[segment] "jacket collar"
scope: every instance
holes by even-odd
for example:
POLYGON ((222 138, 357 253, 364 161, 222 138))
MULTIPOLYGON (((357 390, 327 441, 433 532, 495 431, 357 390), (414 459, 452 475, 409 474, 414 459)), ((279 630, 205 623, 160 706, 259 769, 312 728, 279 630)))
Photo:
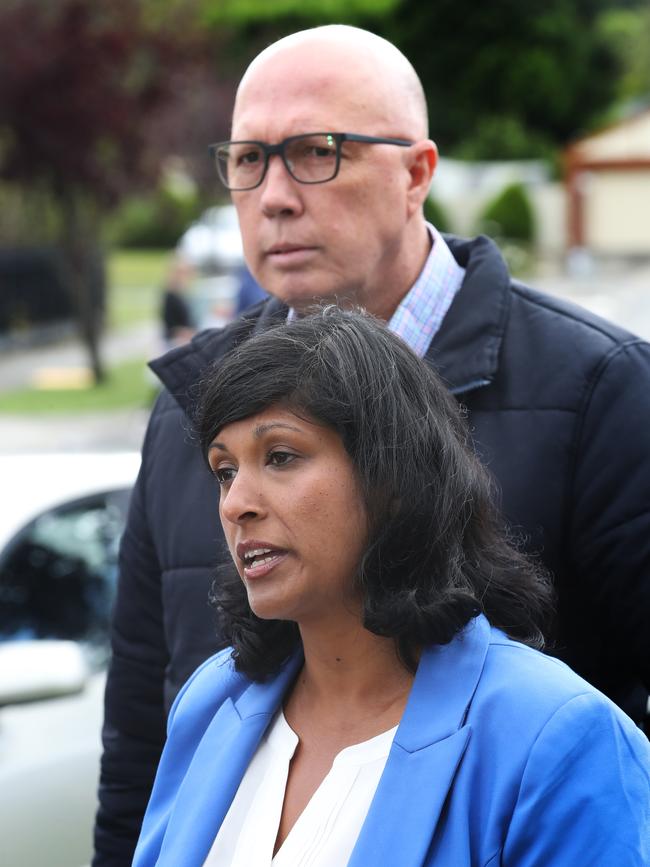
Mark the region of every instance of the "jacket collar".
MULTIPOLYGON (((445 234, 445 240, 456 260, 466 271, 463 283, 432 342, 426 358, 441 375, 453 393, 458 394, 489 384, 494 378, 498 369, 499 355, 510 306, 510 280, 506 265, 495 244, 484 235, 469 241, 445 234)), ((196 386, 211 363, 220 358, 239 342, 253 333, 285 320, 289 309, 275 298, 255 306, 241 318, 222 329, 200 332, 190 343, 177 348, 151 362, 150 366, 185 412, 190 416, 196 395, 196 386)))
POLYGON ((254 306, 242 316, 222 329, 210 329, 200 332, 188 343, 180 346, 149 362, 149 366, 174 398, 184 412, 191 418, 197 395, 199 383, 211 365, 222 357, 239 343, 258 331, 266 329, 285 320, 289 309, 276 299, 270 299, 254 306))
MULTIPOLYGON (((266 730, 302 663, 302 654, 295 654, 276 677, 263 683, 251 683, 234 702, 230 697, 221 706, 208 725, 193 755, 175 795, 172 807, 162 801, 160 823, 164 825, 166 809, 171 811, 156 865, 160 867, 200 867, 204 862, 247 768, 266 730)), ((169 758, 166 765, 182 765, 187 750, 193 748, 184 743, 182 733, 177 733, 174 745, 179 751, 178 763, 169 758)), ((158 832, 156 816, 150 816, 149 823, 154 837, 158 832)))
POLYGON ((448 644, 429 648, 422 655, 406 708, 392 745, 389 757, 348 866, 357 867, 384 862, 386 851, 399 852, 400 867, 419 867, 424 863, 443 809, 471 736, 471 728, 465 723, 471 702, 481 677, 491 637, 491 626, 481 614, 448 644))
POLYGON ((499 355, 510 307, 510 277, 505 262, 495 244, 488 237, 480 236, 470 241, 444 235, 445 240, 458 263, 466 269, 465 278, 432 342, 426 358, 444 379, 452 393, 459 394, 488 384, 493 381, 498 369, 499 355))

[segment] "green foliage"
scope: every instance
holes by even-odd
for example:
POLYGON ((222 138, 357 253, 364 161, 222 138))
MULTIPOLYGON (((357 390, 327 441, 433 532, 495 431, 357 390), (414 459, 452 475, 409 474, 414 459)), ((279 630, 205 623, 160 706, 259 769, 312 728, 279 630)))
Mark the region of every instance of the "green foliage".
POLYGON ((546 158, 550 161, 554 159, 555 150, 548 135, 528 129, 519 118, 509 115, 493 115, 480 118, 472 135, 462 142, 455 150, 456 158, 467 160, 516 160, 529 158, 533 155, 539 158, 546 158))
POLYGON ((108 276, 110 287, 121 288, 128 291, 144 287, 161 286, 170 263, 170 253, 157 250, 138 249, 140 250, 112 250, 108 256, 108 276))
POLYGON ((108 315, 109 327, 123 327, 146 321, 154 321, 159 317, 160 294, 170 263, 170 255, 167 251, 153 250, 113 250, 108 257, 108 315))
POLYGON ((0 181, 0 246, 16 247, 27 243, 31 246, 50 245, 60 237, 62 220, 60 212, 48 191, 38 187, 26 188, 18 184, 0 181))
POLYGON ((143 358, 122 363, 110 369, 102 383, 86 389, 61 389, 44 391, 32 388, 25 388, 0 394, 0 413, 49 415, 47 414, 95 412, 139 406, 144 407, 151 403, 152 385, 147 376, 146 362, 143 358))
POLYGON ((200 213, 201 207, 195 195, 178 196, 167 190, 160 190, 154 194, 146 197, 137 197, 127 200, 108 222, 107 235, 109 242, 114 246, 125 248, 157 248, 168 249, 175 246, 179 238, 188 226, 200 213))
POLYGON ((601 16, 598 23, 599 31, 604 41, 611 46, 617 57, 623 71, 616 84, 616 95, 621 102, 641 98, 646 100, 650 99, 650 4, 645 4, 631 9, 616 8, 605 11, 601 16))
POLYGON ((529 0, 494 0, 486 5, 467 0, 438 0, 434 3, 424 3, 419 0, 404 0, 393 14, 383 21, 381 34, 395 42, 411 61, 422 79, 429 102, 432 135, 445 155, 456 155, 476 139, 472 156, 484 158, 519 156, 532 158, 546 155, 549 145, 561 145, 577 135, 610 101, 616 87, 618 62, 610 46, 594 26, 603 3, 592 0, 529 0), (501 119, 501 142, 495 132, 496 119, 501 119))
POLYGON ((425 201, 424 206, 424 211, 425 219, 432 224, 441 232, 450 232, 452 229, 447 213, 441 203, 430 194, 425 201))
POLYGON ((291 16, 305 19, 330 20, 334 22, 359 17, 383 15, 398 8, 400 0, 204 0, 205 19, 212 24, 244 24, 275 20, 291 16))
POLYGON ((508 186, 491 201, 487 205, 483 211, 479 220, 479 227, 481 231, 496 238, 533 243, 535 232, 535 223, 533 210, 528 196, 522 184, 516 183, 508 186))

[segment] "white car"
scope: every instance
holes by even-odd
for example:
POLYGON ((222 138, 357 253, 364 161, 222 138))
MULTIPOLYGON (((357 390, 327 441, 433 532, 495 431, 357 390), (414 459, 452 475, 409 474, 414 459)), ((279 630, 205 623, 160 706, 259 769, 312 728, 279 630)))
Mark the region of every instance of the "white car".
POLYGON ((90 862, 98 776, 104 680, 108 651, 108 626, 116 579, 118 542, 124 525, 130 492, 141 461, 136 453, 0 455, 0 477, 4 483, 0 507, 0 861, 4 867, 81 867, 90 862))
POLYGON ((222 205, 208 208, 196 222, 192 223, 182 236, 177 245, 177 252, 197 269, 205 273, 231 273, 244 265, 243 248, 236 208, 232 205, 222 205))

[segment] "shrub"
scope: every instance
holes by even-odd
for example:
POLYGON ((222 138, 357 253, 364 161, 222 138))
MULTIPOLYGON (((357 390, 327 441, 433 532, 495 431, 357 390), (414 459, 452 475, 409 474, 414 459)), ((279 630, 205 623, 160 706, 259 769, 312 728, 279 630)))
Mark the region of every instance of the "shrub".
POLYGON ((507 239, 532 243, 535 235, 535 225, 533 209, 523 184, 515 183, 508 186, 490 202, 486 206, 479 219, 479 230, 500 239, 507 239))
POLYGON ((108 239, 111 244, 123 248, 173 248, 183 233, 200 212, 200 206, 195 195, 179 196, 163 188, 149 197, 138 197, 128 200, 109 221, 108 232, 108 239))

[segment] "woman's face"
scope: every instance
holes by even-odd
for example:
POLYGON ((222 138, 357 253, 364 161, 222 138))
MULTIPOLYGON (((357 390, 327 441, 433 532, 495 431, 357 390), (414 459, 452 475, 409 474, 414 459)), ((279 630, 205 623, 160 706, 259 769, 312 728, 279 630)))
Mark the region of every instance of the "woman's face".
POLYGON ((250 607, 260 618, 294 620, 301 625, 352 612, 359 617, 360 601, 352 585, 367 537, 366 514, 352 462, 337 432, 304 419, 281 407, 272 407, 259 414, 223 427, 209 448, 209 463, 221 486, 220 515, 229 550, 246 587, 250 607))

